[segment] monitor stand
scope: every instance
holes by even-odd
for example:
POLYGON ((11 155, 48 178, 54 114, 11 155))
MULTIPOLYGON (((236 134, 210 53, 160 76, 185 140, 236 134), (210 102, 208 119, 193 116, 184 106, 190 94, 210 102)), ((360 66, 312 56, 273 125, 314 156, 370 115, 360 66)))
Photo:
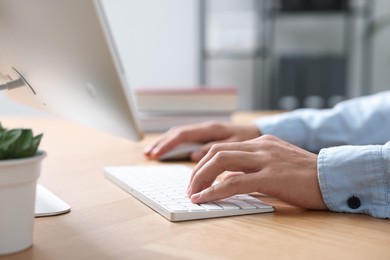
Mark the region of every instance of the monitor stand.
POLYGON ((35 217, 42 217, 49 216, 58 215, 66 213, 70 211, 70 206, 51 192, 41 185, 37 184, 36 196, 35 211, 35 217))

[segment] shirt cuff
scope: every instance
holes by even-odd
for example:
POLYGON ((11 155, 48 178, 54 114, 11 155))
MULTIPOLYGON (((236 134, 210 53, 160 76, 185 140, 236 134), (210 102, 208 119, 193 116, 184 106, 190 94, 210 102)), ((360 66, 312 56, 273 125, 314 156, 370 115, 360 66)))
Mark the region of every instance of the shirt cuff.
POLYGON ((384 153, 387 157, 388 150, 379 145, 370 145, 368 146, 344 146, 322 149, 319 154, 318 159, 318 175, 320 187, 324 201, 328 208, 333 211, 343 212, 368 214, 375 217, 386 218, 390 218, 389 201, 389 180, 387 180, 386 173, 388 165, 383 161, 384 153))

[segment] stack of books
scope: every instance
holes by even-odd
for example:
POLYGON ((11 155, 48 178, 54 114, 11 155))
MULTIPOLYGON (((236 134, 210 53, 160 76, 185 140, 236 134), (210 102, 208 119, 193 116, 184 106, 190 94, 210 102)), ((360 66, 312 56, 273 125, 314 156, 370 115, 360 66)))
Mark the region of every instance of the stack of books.
POLYGON ((139 89, 136 92, 136 102, 139 119, 142 127, 145 132, 160 132, 165 131, 173 127, 182 125, 198 123, 210 120, 230 121, 232 113, 237 109, 238 105, 237 88, 221 88, 199 87, 197 88, 168 88, 149 89, 151 88, 139 89))

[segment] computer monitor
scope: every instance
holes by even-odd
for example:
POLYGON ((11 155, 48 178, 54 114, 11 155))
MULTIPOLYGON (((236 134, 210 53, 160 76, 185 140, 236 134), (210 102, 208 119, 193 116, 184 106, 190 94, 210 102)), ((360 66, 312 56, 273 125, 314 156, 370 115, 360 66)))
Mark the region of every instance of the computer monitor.
POLYGON ((142 135, 136 118, 132 92, 127 82, 127 77, 116 48, 102 3, 98 0, 17 0, 0 0, 0 78, 8 78, 10 88, 25 85, 7 92, 12 99, 49 112, 113 134, 122 137, 132 140, 139 140, 142 135))
MULTIPOLYGON (((9 88, 8 94, 13 99, 58 115, 130 140, 139 140, 142 136, 135 114, 132 92, 127 82, 127 77, 113 40, 102 2, 97 0, 0 0, 0 89, 9 88)), ((69 211, 68 205, 45 189, 38 185, 36 205, 45 205, 45 208, 36 210, 36 215, 53 215, 69 211)))

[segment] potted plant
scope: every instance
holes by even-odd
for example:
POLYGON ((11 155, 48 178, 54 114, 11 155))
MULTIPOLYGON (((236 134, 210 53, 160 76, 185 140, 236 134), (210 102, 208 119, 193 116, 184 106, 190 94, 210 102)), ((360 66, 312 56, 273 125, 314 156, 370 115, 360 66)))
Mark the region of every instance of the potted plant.
POLYGON ((32 246, 36 184, 38 178, 40 174, 41 161, 47 154, 42 151, 38 151, 38 147, 42 138, 42 134, 34 136, 31 129, 5 129, 0 125, 0 255, 17 252, 32 246))

